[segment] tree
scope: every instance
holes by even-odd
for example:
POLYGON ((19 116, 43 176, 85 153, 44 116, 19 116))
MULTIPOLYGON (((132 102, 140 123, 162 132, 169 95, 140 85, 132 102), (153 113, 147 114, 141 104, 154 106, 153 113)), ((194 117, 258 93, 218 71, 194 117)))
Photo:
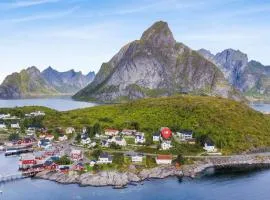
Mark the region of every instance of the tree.
POLYGON ((102 130, 100 124, 99 123, 95 123, 93 127, 95 135, 96 134, 101 134, 102 130))
POLYGON ((102 150, 100 149, 96 149, 91 153, 93 154, 91 154, 94 159, 97 160, 98 160, 98 159, 100 155, 101 153, 102 155, 102 150))
POLYGON ((110 145, 110 148, 115 149, 122 149, 120 148, 122 147, 114 142, 113 141, 110 145))
POLYGON ((15 140, 19 140, 20 138, 18 133, 13 133, 9 135, 8 140, 11 141, 15 140))
POLYGON ((183 165, 185 163, 185 159, 182 154, 179 154, 175 160, 174 161, 179 164, 183 165))
POLYGON ((57 164, 62 165, 68 165, 72 164, 71 160, 65 155, 66 156, 62 156, 59 160, 56 161, 57 164))
POLYGON ((118 165, 121 166, 124 164, 124 155, 121 153, 115 153, 113 157, 113 163, 118 165))
POLYGON ((76 142, 79 143, 80 143, 81 138, 81 134, 79 133, 78 132, 75 138, 76 142))

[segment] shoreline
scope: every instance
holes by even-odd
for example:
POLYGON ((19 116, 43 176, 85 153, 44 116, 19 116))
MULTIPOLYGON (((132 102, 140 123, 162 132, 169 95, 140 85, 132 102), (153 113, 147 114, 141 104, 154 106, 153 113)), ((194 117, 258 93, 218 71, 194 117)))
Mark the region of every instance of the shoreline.
POLYGON ((192 179, 201 174, 205 171, 210 168, 219 169, 230 169, 234 168, 242 170, 251 169, 255 169, 270 168, 270 156, 258 155, 245 155, 243 156, 235 156, 228 158, 227 157, 221 158, 205 158, 204 160, 198 161, 191 165, 184 165, 180 168, 171 165, 169 166, 160 166, 150 169, 144 169, 138 173, 130 171, 130 172, 105 171, 101 171, 97 173, 86 173, 81 175, 73 174, 64 174, 60 172, 50 172, 46 171, 38 173, 34 178, 47 180, 54 181, 61 184, 77 184, 82 187, 90 186, 93 187, 103 187, 110 186, 116 189, 126 188, 126 186, 131 185, 136 185, 143 184, 144 181, 150 181, 154 179, 163 179, 171 177, 175 177, 182 178, 186 177, 192 179))

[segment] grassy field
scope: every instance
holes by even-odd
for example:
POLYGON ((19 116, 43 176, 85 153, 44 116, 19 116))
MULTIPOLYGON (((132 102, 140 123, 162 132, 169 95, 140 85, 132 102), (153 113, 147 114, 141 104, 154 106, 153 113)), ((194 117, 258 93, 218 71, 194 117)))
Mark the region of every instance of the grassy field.
MULTIPOLYGON (((32 107, 13 109, 13 112, 22 112, 34 110, 45 110, 47 114, 44 120, 44 125, 51 128, 56 127, 67 127, 72 126, 76 128, 80 128, 87 125, 93 125, 98 122, 104 128, 136 128, 148 134, 155 132, 161 127, 168 126, 173 130, 186 129, 190 129, 194 131, 197 138, 199 138, 206 135, 214 141, 217 147, 222 148, 223 153, 236 153, 255 148, 270 146, 270 117, 251 109, 248 105, 230 100, 220 98, 196 96, 178 96, 174 97, 152 98, 135 101, 123 104, 109 105, 104 105, 90 108, 82 109, 66 112, 58 112, 45 108, 40 108, 32 107)), ((182 151, 190 150, 196 152, 197 147, 188 147, 184 146, 176 148, 182 151)))

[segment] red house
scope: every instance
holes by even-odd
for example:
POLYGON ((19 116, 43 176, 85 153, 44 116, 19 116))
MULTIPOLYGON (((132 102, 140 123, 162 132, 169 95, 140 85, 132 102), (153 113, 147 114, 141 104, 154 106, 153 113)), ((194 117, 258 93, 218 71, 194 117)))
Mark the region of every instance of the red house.
POLYGON ((83 171, 84 169, 84 167, 82 163, 80 163, 76 164, 73 168, 73 170, 78 171, 83 171))
POLYGON ((30 168, 35 165, 37 164, 35 157, 33 154, 23 154, 21 157, 19 165, 20 170, 21 169, 25 169, 30 168))

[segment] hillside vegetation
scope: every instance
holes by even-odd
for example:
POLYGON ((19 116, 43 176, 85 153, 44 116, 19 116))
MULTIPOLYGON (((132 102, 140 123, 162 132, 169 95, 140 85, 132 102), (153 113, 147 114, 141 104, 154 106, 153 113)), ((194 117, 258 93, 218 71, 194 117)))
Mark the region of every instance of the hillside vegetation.
POLYGON ((149 134, 157 130, 161 127, 167 126, 174 130, 185 129, 191 129, 195 132, 195 136, 198 138, 208 135, 222 151, 228 153, 234 153, 249 150, 254 148, 270 146, 270 120, 269 116, 265 115, 250 108, 248 105, 230 100, 221 98, 196 96, 176 96, 172 97, 152 98, 139 100, 123 104, 109 105, 103 105, 95 107, 65 112, 57 112, 52 110, 46 109, 47 114, 44 121, 44 125, 48 127, 66 127, 73 126, 77 128, 98 123, 104 128, 136 128, 149 134))

